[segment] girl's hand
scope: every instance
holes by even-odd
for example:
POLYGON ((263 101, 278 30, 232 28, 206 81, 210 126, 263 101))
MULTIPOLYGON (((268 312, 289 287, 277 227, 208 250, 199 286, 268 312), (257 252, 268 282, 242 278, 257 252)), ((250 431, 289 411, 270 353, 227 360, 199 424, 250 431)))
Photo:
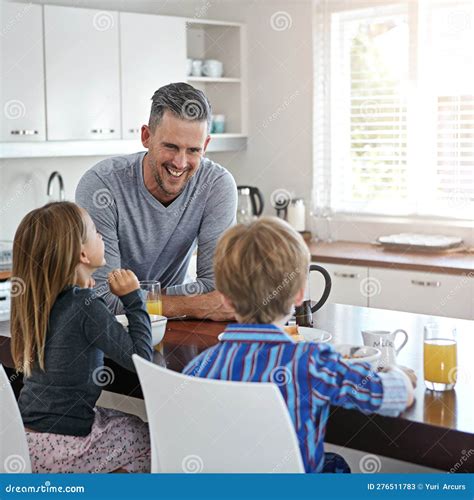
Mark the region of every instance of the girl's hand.
POLYGON ((111 292, 115 295, 119 297, 123 296, 135 290, 138 290, 140 287, 138 279, 135 274, 131 270, 119 269, 114 269, 108 276, 108 280, 111 292))

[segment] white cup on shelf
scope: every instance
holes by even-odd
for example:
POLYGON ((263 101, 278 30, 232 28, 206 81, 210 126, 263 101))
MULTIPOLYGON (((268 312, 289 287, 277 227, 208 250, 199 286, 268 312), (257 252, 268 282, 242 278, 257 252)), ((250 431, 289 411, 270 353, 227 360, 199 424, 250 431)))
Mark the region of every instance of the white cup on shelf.
POLYGON ((203 64, 202 60, 198 59, 194 59, 192 62, 192 68, 191 75, 197 77, 202 76, 202 68, 203 64))
POLYGON ((191 58, 187 58, 186 63, 186 74, 187 76, 191 76, 192 75, 193 65, 193 61, 191 58))
POLYGON ((223 64, 221 61, 213 59, 208 59, 204 61, 202 68, 202 75, 213 78, 218 78, 222 77, 223 73, 223 64))

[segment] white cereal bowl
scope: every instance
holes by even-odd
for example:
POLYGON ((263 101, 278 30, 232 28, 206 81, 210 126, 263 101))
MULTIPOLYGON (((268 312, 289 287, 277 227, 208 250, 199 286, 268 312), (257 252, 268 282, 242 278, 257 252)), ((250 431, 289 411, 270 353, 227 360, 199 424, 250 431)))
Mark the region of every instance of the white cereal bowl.
POLYGON ((348 344, 335 344, 334 349, 343 357, 346 362, 366 362, 370 363, 375 367, 377 366, 379 358, 381 357, 381 351, 376 348, 362 345, 348 344), (354 350, 358 350, 355 353, 354 350))
POLYGON ((320 329, 308 327, 304 327, 298 326, 298 334, 302 336, 306 342, 310 342, 327 343, 331 341, 332 335, 328 332, 320 329))
MULTIPOLYGON (((167 320, 166 316, 156 315, 150 315, 151 324, 152 328, 152 345, 154 346, 160 343, 165 335, 167 320)), ((116 318, 124 327, 128 327, 128 317, 124 314, 122 315, 117 315, 116 318)))

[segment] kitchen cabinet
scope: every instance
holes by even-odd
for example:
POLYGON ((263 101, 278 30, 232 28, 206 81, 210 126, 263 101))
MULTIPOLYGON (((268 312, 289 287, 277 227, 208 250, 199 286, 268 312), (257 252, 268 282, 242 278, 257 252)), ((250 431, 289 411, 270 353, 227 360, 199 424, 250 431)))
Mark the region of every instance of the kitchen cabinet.
MULTIPOLYGON (((332 283, 332 287, 328 302, 361 306, 368 307, 368 295, 371 289, 368 279, 368 271, 367 267, 324 263, 320 265, 328 271, 331 277, 332 283)), ((324 279, 320 273, 313 271, 310 275, 310 281, 309 286, 311 299, 316 301, 321 298, 324 288, 324 279)))
POLYGON ((44 9, 45 57, 48 140, 87 140, 116 139, 121 137, 119 62, 119 29, 117 12, 46 5, 44 9))
POLYGON ((125 13, 61 6, 12 3, 0 0, 0 12, 2 23, 0 102, 11 115, 0 117, 0 158, 95 156, 129 154, 142 148, 139 131, 142 124, 148 122, 152 94, 161 85, 175 81, 186 81, 205 91, 213 106, 214 114, 225 114, 226 132, 213 134, 207 152, 237 151, 245 148, 247 140, 247 113, 246 34, 245 25, 238 23, 146 14, 125 13), (224 76, 216 78, 186 75, 186 58, 218 59, 224 62, 224 76))
POLYGON ((123 126, 122 135, 123 139, 139 139, 141 126, 148 123, 151 105, 151 98, 154 92, 162 86, 174 82, 181 82, 186 80, 186 26, 184 18, 130 13, 120 13, 121 67, 122 97, 121 101, 123 126))
MULTIPOLYGON (((323 267, 327 269, 332 279, 332 290, 327 302, 370 307, 465 319, 474 319, 474 275, 456 275, 369 267, 327 263, 321 263, 323 267)), ((319 300, 323 291, 324 281, 319 273, 313 272, 310 276, 310 296, 313 301, 319 300)))
POLYGON ((375 268, 369 268, 369 278, 377 292, 369 296, 369 307, 381 308, 426 314, 467 319, 474 319, 473 305, 474 301, 474 279, 472 275, 460 276, 437 273, 433 273, 375 268))
POLYGON ((44 141, 46 137, 43 60, 43 40, 42 7, 38 5, 0 1, 0 10, 1 41, 0 48, 0 103, 2 112, 0 120, 0 142, 19 142, 44 141))

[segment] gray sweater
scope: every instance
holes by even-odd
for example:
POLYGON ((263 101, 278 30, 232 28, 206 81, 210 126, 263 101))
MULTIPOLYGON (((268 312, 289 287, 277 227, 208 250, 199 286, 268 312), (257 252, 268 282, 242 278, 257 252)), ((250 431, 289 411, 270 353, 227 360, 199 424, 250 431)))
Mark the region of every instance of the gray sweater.
POLYGON ((127 369, 135 371, 131 355, 135 353, 148 360, 152 360, 151 329, 150 319, 139 291, 134 291, 121 297, 129 322, 128 332, 115 318, 102 298, 98 297, 93 290, 76 287, 67 287, 58 297, 51 311, 46 339, 45 356, 45 371, 40 370, 38 363, 34 363, 31 376, 25 379, 18 403, 25 426, 35 431, 78 436, 85 436, 89 434, 94 420, 94 407, 104 385, 114 380, 114 375, 110 367, 104 367, 104 354, 127 369))
POLYGON ((225 168, 206 158, 202 159, 199 167, 182 192, 170 205, 164 206, 146 188, 143 177, 143 161, 146 151, 134 154, 110 158, 100 162, 86 172, 80 181, 76 190, 76 202, 88 211, 105 243, 106 265, 94 274, 98 293, 103 296, 110 308, 118 314, 121 310, 121 304, 109 291, 106 277, 111 270, 117 268, 131 269, 140 280, 159 280, 168 295, 189 295, 214 291, 213 258, 217 241, 224 231, 236 222, 237 192, 234 178, 225 168), (197 264, 197 281, 193 282, 186 274, 191 257, 197 245, 198 249, 197 264))

